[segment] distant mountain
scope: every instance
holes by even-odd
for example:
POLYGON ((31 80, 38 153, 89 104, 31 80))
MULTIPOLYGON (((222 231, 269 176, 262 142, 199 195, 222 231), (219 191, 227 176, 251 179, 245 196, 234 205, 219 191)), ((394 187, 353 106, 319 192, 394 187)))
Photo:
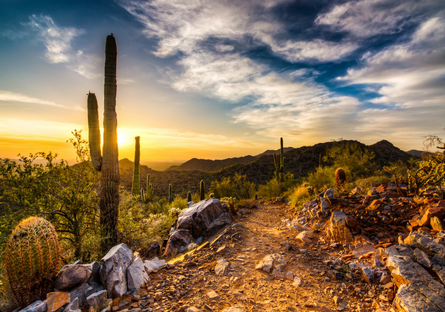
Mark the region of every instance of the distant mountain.
MULTIPOLYGON (((146 166, 141 166, 141 187, 146 187, 146 178, 149 173, 151 176, 151 183, 153 184, 155 195, 164 196, 168 195, 168 187, 171 183, 175 194, 183 192, 184 196, 187 191, 198 192, 200 179, 205 181, 206 190, 208 190, 211 182, 216 180, 220 180, 225 177, 232 177, 237 173, 243 175, 247 175, 248 179, 256 184, 264 184, 272 178, 275 170, 273 160, 273 155, 268 155, 263 155, 252 161, 244 164, 238 163, 221 169, 217 171, 208 172, 197 170, 180 170, 156 171, 151 169, 146 166)), ((326 150, 332 147, 336 143, 332 142, 327 142, 314 145, 291 149, 285 152, 286 162, 285 170, 294 174, 295 177, 303 177, 314 171, 319 164, 319 157, 326 156, 326 150)), ((399 149, 389 142, 384 140, 368 146, 357 141, 343 141, 356 143, 362 148, 368 148, 376 154, 373 160, 380 168, 398 160, 406 161, 413 156, 399 149)), ((127 159, 120 160, 121 176, 121 183, 127 190, 131 189, 133 170, 133 163, 127 159)), ((322 165, 329 165, 323 162, 322 165)))
MULTIPOLYGON (((268 150, 258 155, 254 156, 248 155, 249 156, 231 158, 219 160, 213 160, 193 158, 182 164, 178 166, 172 166, 167 169, 168 170, 182 171, 183 170, 189 171, 190 170, 197 170, 206 172, 217 171, 229 166, 237 164, 247 164, 252 162, 265 155, 271 155, 274 153, 280 154, 280 149, 276 150, 268 150)), ((282 149, 286 152, 293 149, 292 147, 286 147, 282 149)))
POLYGON ((431 153, 426 151, 414 150, 415 149, 407 151, 408 154, 418 157, 421 157, 425 155, 426 156, 430 155, 431 153))

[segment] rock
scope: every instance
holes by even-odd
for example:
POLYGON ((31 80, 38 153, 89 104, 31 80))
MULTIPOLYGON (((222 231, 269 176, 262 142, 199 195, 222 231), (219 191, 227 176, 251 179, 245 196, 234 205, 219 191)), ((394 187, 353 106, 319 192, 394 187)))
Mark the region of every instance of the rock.
POLYGON ((244 312, 244 311, 241 306, 237 304, 237 305, 232 306, 221 311, 224 312, 244 312))
POLYGON ((430 224, 430 220, 432 217, 436 217, 440 219, 438 220, 442 220, 444 209, 443 207, 434 207, 430 206, 424 213, 421 220, 420 221, 419 225, 422 226, 429 226, 430 224))
POLYGON ((444 312, 439 307, 421 293, 415 289, 407 285, 402 285, 398 290, 394 302, 399 311, 408 312, 414 311, 437 312, 444 312))
POLYGON ((322 312, 332 312, 332 310, 331 310, 325 306, 321 306, 319 311, 322 312))
POLYGON ((186 246, 193 242, 195 240, 194 239, 189 230, 185 229, 180 229, 175 231, 171 234, 167 243, 167 246, 165 250, 164 255, 167 255, 174 252, 178 252, 181 248, 186 246))
POLYGON ((432 265, 430 258, 424 252, 417 248, 414 251, 414 258, 416 262, 420 264, 425 268, 429 269, 433 266, 432 265))
POLYGON ((298 240, 305 244, 311 244, 312 242, 312 241, 309 237, 313 236, 312 235, 312 232, 306 231, 302 231, 304 232, 299 233, 296 238, 298 240))
POLYGON ((369 196, 377 195, 376 189, 377 188, 373 187, 369 189, 367 193, 368 197, 369 196))
POLYGON ((229 261, 223 258, 218 258, 217 263, 214 270, 216 275, 226 276, 228 273, 229 265, 230 265, 229 261))
POLYGON ((148 274, 150 274, 152 272, 157 271, 165 267, 166 263, 165 260, 159 260, 156 256, 155 258, 149 261, 147 259, 144 263, 145 269, 147 273, 148 274))
POLYGON ((211 291, 207 293, 207 296, 211 299, 218 299, 221 297, 213 290, 211 290, 211 291))
POLYGON ((428 237, 424 234, 419 232, 414 232, 407 236, 404 241, 408 244, 415 244, 415 246, 427 254, 434 257, 435 256, 445 261, 445 246, 442 245, 436 242, 432 239, 428 237))
POLYGON ((297 276, 295 276, 292 284, 293 286, 298 288, 299 287, 303 284, 302 283, 301 279, 297 276))
POLYGON ((149 279, 148 275, 145 269, 143 261, 138 257, 140 256, 136 256, 136 257, 128 268, 127 271, 127 280, 128 284, 127 285, 129 290, 134 291, 136 291, 144 287, 147 283, 149 279))
POLYGON ((108 291, 104 290, 103 291, 97 292, 93 294, 86 298, 86 302, 88 306, 88 311, 91 312, 99 312, 101 311, 109 305, 111 304, 112 300, 107 298, 107 292, 108 291))
POLYGON ((352 239, 352 235, 348 227, 346 222, 347 218, 346 214, 344 213, 340 210, 334 210, 332 213, 328 230, 331 237, 336 240, 341 241, 351 241, 352 239))
POLYGON ((67 291, 79 285, 88 281, 91 275, 91 270, 86 266, 82 264, 75 265, 67 265, 62 268, 59 272, 55 281, 55 288, 60 291, 67 291))
POLYGON ((288 280, 292 280, 290 281, 294 280, 294 273, 292 272, 286 272, 285 274, 285 278, 288 280))
POLYGON ((371 268, 363 267, 362 269, 362 273, 364 278, 366 282, 370 284, 374 284, 375 283, 374 278, 374 272, 371 268))
POLYGON ((47 294, 47 311, 50 312, 60 312, 64 310, 67 305, 71 302, 70 294, 67 292, 51 292, 47 294))
POLYGON ((384 271, 381 276, 380 279, 380 284, 385 285, 391 282, 391 275, 389 274, 385 271, 384 271))
POLYGON ((273 267, 274 261, 278 263, 282 263, 286 262, 285 259, 281 258, 281 256, 277 254, 271 254, 266 256, 265 256, 261 262, 255 267, 255 269, 262 270, 266 272, 270 273, 273 267))
POLYGON ((438 231, 442 231, 444 228, 442 223, 438 217, 436 216, 434 216, 430 218, 430 223, 433 230, 438 231))
POLYGON ((385 250, 385 253, 389 256, 406 256, 412 259, 414 259, 414 255, 412 249, 408 247, 402 246, 397 246, 393 245, 385 250))
POLYGON ((46 300, 42 302, 43 301, 39 300, 29 305, 25 308, 19 311, 20 312, 43 312, 47 311, 47 304, 46 300))
POLYGON ((320 206, 322 211, 325 212, 329 212, 330 208, 330 204, 328 200, 324 198, 320 198, 320 206))
POLYGON ((185 311, 186 312, 199 312, 202 311, 197 308, 193 306, 192 307, 188 307, 185 311))
POLYGON ((217 199, 211 198, 209 199, 200 201, 200 202, 190 206, 189 208, 182 211, 178 218, 177 229, 185 229, 189 230, 190 234, 196 239, 202 236, 211 236, 226 225, 231 223, 230 217, 227 211, 222 207, 221 202, 217 199))
POLYGON ((64 312, 76 312, 80 311, 80 308, 81 306, 79 302, 79 298, 75 298, 74 301, 72 298, 71 301, 68 305, 64 310, 64 312))
POLYGON ((360 187, 355 187, 351 192, 350 194, 355 195, 359 194, 361 191, 360 187))
POLYGON ((88 283, 94 282, 95 283, 99 284, 101 283, 100 274, 100 270, 101 266, 100 263, 99 263, 95 261, 89 264, 88 264, 83 265, 88 268, 91 272, 90 279, 89 277, 88 283))
MULTIPOLYGON (((84 283, 73 289, 69 291, 70 296, 71 300, 71 303, 73 303, 73 301, 77 299, 79 307, 82 306, 85 302, 86 297, 90 294, 88 294, 88 290, 90 287, 90 285, 86 283, 84 283)), ((75 308, 72 308, 71 306, 71 308, 75 310, 75 308)), ((103 289, 104 288, 100 289, 103 290, 103 289)))
POLYGON ((101 275, 101 281, 108 293, 108 296, 112 298, 118 297, 122 297, 127 291, 127 268, 131 263, 133 259, 133 254, 131 250, 124 244, 120 244, 111 248, 109 252, 102 258, 102 264, 100 273, 101 275))
POLYGON ((376 211, 374 210, 379 210, 383 205, 383 204, 380 200, 376 199, 371 202, 371 203, 367 208, 367 210, 376 211))
POLYGON ((158 242, 155 242, 147 251, 144 255, 144 258, 149 258, 153 256, 160 255, 161 250, 160 246, 158 242))

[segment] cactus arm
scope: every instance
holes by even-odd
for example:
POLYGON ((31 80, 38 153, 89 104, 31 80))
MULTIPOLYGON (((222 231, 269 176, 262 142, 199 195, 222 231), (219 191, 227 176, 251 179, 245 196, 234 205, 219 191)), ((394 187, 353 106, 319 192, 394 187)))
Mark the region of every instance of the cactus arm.
POLYGON ((95 94, 90 92, 88 95, 87 104, 88 117, 89 139, 89 145, 91 158, 93 167, 98 171, 101 171, 102 162, 101 147, 101 139, 99 123, 98 112, 98 108, 97 99, 95 94))
POLYGON ((133 178, 132 191, 133 195, 137 195, 139 193, 140 187, 140 137, 138 136, 136 137, 135 138, 135 150, 134 167, 133 178))

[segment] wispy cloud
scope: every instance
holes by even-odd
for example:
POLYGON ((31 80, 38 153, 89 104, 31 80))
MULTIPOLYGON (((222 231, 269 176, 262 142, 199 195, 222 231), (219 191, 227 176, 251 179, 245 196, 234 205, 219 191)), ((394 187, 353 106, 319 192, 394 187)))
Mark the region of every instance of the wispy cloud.
POLYGON ((71 27, 59 27, 49 15, 31 15, 29 18, 29 22, 24 25, 37 33, 37 39, 43 43, 46 49, 45 56, 46 60, 52 64, 56 64, 60 63, 65 64, 67 68, 78 73, 83 76, 90 79, 95 78, 99 76, 97 68, 100 59, 92 55, 87 55, 81 50, 77 50, 73 48, 72 43, 75 38, 85 33, 83 29, 71 27))
POLYGON ((50 101, 40 99, 31 97, 21 94, 8 91, 0 90, 0 101, 13 102, 31 103, 36 104, 52 106, 68 109, 84 110, 79 107, 73 108, 69 107, 50 101))

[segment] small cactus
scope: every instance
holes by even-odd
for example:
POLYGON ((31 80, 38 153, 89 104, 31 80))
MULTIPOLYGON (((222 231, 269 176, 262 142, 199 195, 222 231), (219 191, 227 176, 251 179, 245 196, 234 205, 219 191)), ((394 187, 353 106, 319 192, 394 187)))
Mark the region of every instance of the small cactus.
POLYGON ((284 182, 285 159, 284 154, 283 142, 283 138, 280 138, 280 163, 278 163, 275 152, 273 155, 273 156, 275 168, 277 174, 277 178, 279 182, 284 182))
POLYGON ((133 176, 132 193, 134 195, 138 195, 140 188, 140 137, 138 136, 136 137, 135 138, 135 148, 134 169, 133 176))
POLYGON ((202 179, 200 182, 200 199, 201 201, 205 199, 205 189, 204 182, 202 179))
POLYGON ((337 168, 335 172, 335 177, 336 185, 338 189, 343 188, 346 182, 346 172, 341 168, 337 168))
POLYGON ((189 191, 188 190, 187 197, 187 202, 191 202, 192 200, 191 192, 189 191))
POLYGON ((23 307, 27 306, 37 300, 43 300, 48 292, 52 291, 54 287, 52 280, 56 275, 60 268, 61 264, 61 260, 58 237, 52 224, 43 218, 31 217, 21 221, 13 231, 7 243, 5 257, 5 266, 10 286, 16 300, 23 307))

